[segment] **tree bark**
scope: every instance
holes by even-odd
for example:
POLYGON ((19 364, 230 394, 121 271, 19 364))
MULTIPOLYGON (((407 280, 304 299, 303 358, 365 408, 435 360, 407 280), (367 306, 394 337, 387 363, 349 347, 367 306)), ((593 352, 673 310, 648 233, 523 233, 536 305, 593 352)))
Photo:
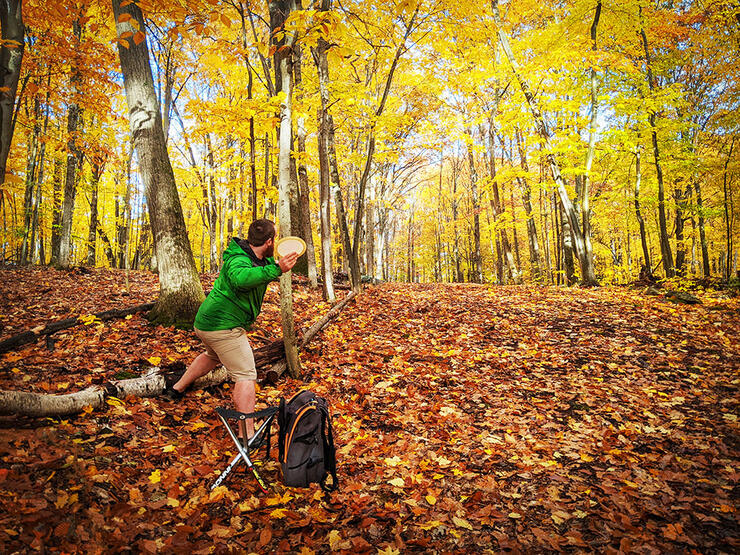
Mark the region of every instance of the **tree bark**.
MULTIPOLYGON (((531 189, 527 177, 523 177, 518 180, 521 187, 522 199, 525 212, 528 236, 528 241, 534 281, 540 281, 542 278, 542 262, 540 252, 536 226, 531 201, 531 189)), ((529 169, 527 158, 520 130, 517 128, 515 132, 520 160, 520 165, 523 170, 528 173, 529 169)))
POLYGON ((96 232, 99 226, 98 217, 98 189, 100 178, 103 172, 103 168, 100 162, 96 160, 92 165, 91 195, 90 206, 90 220, 88 238, 88 250, 86 263, 91 266, 95 266, 96 260, 96 232))
POLYGON ((61 237, 60 234, 62 203, 62 168, 64 164, 61 157, 55 157, 54 162, 54 170, 52 200, 52 219, 51 242, 51 255, 50 264, 57 264, 59 257, 60 241, 61 237))
POLYGON ((472 255, 473 268, 475 277, 474 281, 481 284, 483 281, 482 260, 480 242, 480 201, 478 191, 478 178, 472 146, 473 138, 472 128, 468 128, 469 141, 467 144, 467 151, 470 174, 470 179, 473 215, 473 227, 474 247, 472 255))
MULTIPOLYGON (((82 96, 82 77, 79 65, 79 60, 75 59, 72 63, 70 82, 72 86, 73 95, 68 110, 67 133, 67 158, 63 201, 61 219, 59 258, 58 265, 62 268, 68 268, 73 264, 72 255, 72 231, 77 185, 81 172, 83 158, 81 133, 83 124, 83 112, 77 100, 82 96)), ((76 50, 79 50, 82 30, 81 18, 85 15, 81 12, 73 24, 73 33, 76 44, 76 50)))
MULTIPOLYGON (((660 243, 663 267, 667 277, 670 278, 674 276, 675 272, 673 259, 667 227, 667 223, 665 203, 664 181, 658 141, 656 122, 656 111, 650 110, 648 118, 650 126, 654 160, 656 170, 658 186, 658 208, 660 243)), ((640 33, 643 45, 647 75, 647 79, 649 88, 652 94, 655 88, 652 71, 652 67, 648 44, 642 17, 642 7, 639 8, 640 28, 640 33)))
MULTIPOLYGON (((284 22, 295 8, 295 0, 269 0, 271 33, 274 38, 276 48, 276 81, 280 82, 280 88, 284 96, 280 108, 279 149, 278 167, 279 171, 279 216, 280 232, 283 237, 291 234, 291 213, 290 208, 291 178, 292 108, 292 85, 291 50, 295 44, 295 34, 285 32, 283 40, 277 40, 276 34, 284 30, 284 22)), ((281 316, 284 344, 289 375, 294 378, 300 376, 301 368, 294 328, 291 272, 286 272, 280 277, 281 307, 281 316)))
MULTIPOLYGON (((331 222, 331 171, 329 159, 329 118, 328 114, 329 102, 329 74, 327 53, 329 46, 324 37, 319 37, 316 47, 312 49, 313 58, 316 66, 319 80, 319 90, 321 105, 318 111, 318 136, 319 176, 319 200, 320 204, 322 284, 324 298, 332 303, 336 296, 334 289, 332 259, 331 222)), ((322 0, 319 10, 325 12, 331 9, 331 0, 322 0)))
POLYGON ((648 278, 652 280, 652 267, 644 219, 642 215, 640 201, 641 173, 641 151, 642 147, 639 144, 636 149, 636 177, 634 193, 634 201, 635 209, 640 231, 641 242, 643 254, 643 267, 646 268, 648 278))
MULTIPOLYGON (((318 288, 318 281, 315 250, 311 222, 311 208, 310 204, 308 175, 306 165, 306 136, 305 117, 300 113, 297 118, 297 131, 296 135, 298 151, 297 159, 298 188, 301 220, 300 222, 301 234, 307 245, 306 253, 307 273, 310 287, 314 289, 318 288)), ((302 71, 302 49, 298 45, 294 50, 294 55, 293 59, 294 67, 296 97, 299 104, 302 102, 303 96, 302 71)))
POLYGON ((22 12, 22 0, 1 0, 0 5, 0 25, 3 43, 0 49, 0 183, 5 182, 7 163, 14 131, 15 123, 14 115, 17 90, 21 69, 25 44, 25 29, 22 12))
POLYGON ((32 249, 33 243, 31 236, 31 229, 33 221, 34 202, 33 195, 36 184, 36 175, 38 159, 39 145, 39 137, 41 133, 40 110, 40 100, 37 94, 34 98, 33 119, 34 122, 32 131, 29 134, 29 144, 26 171, 24 202, 23 237, 20 256, 20 264, 25 265, 29 263, 29 251, 32 249))
POLYGON ((493 17, 498 29, 499 40, 527 102, 536 124, 538 133, 548 154, 547 158, 553 178, 556 184, 561 203, 564 218, 568 220, 568 226, 573 250, 578 258, 581 271, 581 279, 584 285, 598 285, 596 278, 592 259, 588 257, 582 232, 579 227, 578 216, 569 196, 561 175, 560 167, 551 144, 551 135, 527 81, 523 77, 509 44, 508 38, 503 29, 498 9, 498 0, 491 0, 493 17))
POLYGON ((723 275, 725 281, 729 281, 730 277, 730 257, 732 256, 733 248, 732 225, 732 219, 729 212, 732 199, 732 193, 728 187, 728 174, 727 169, 730 162, 735 140, 735 137, 733 136, 727 157, 724 164, 723 173, 723 185, 724 203, 726 238, 725 245, 727 255, 723 275))
POLYGON ((203 299, 203 291, 195 265, 162 128, 161 115, 157 104, 149 60, 149 53, 146 37, 126 20, 121 21, 121 14, 127 14, 137 21, 139 29, 145 29, 142 12, 134 2, 122 7, 122 0, 112 0, 118 36, 118 48, 129 110, 129 120, 134 144, 139 157, 140 169, 146 193, 160 283, 160 295, 150 314, 151 321, 159 323, 190 326, 203 299), (123 33, 134 33, 130 38, 120 38, 123 33))

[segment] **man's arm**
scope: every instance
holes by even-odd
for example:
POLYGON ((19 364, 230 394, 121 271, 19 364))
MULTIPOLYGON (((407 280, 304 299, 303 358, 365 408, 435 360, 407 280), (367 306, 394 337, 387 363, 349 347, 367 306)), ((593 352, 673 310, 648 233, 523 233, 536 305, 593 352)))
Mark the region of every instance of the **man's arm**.
POLYGON ((241 289, 249 289, 266 284, 280 277, 282 271, 279 265, 275 263, 270 263, 263 267, 257 266, 252 266, 245 262, 238 262, 230 267, 228 275, 229 280, 234 288, 241 289))

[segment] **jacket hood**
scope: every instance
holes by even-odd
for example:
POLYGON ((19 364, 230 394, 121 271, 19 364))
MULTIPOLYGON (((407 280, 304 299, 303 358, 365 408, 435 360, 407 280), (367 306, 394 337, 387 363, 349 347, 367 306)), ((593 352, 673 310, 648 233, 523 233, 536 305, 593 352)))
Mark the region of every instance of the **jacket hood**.
POLYGON ((267 258, 260 259, 256 256, 247 240, 236 237, 231 239, 227 248, 224 252, 223 257, 224 262, 235 256, 242 256, 246 254, 250 259, 254 266, 265 266, 268 262, 267 258))

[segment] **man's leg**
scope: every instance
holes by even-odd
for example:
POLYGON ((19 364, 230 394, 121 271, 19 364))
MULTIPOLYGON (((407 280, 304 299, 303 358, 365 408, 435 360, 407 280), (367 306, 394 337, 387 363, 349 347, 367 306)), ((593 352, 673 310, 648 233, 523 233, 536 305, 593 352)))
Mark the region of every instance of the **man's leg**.
POLYGON ((180 379, 173 385, 173 389, 180 393, 184 392, 194 381, 212 371, 219 363, 219 361, 212 358, 205 353, 201 353, 190 365, 180 379))
MULTIPOLYGON (((254 412, 256 399, 256 380, 248 379, 241 379, 235 382, 233 393, 233 398, 237 411, 245 413, 250 413, 254 412)), ((251 438, 254 434, 254 420, 250 418, 245 421, 248 438, 251 438)))

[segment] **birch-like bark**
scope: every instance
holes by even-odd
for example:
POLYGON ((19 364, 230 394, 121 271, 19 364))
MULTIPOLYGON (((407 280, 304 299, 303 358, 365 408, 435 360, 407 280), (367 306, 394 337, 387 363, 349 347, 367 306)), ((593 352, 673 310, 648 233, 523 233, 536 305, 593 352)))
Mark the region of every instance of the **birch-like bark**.
POLYGON ((96 248, 97 230, 99 225, 98 216, 98 192, 100 179, 103 169, 101 162, 95 159, 92 164, 91 189, 90 212, 90 216, 87 247, 87 255, 86 264, 94 267, 96 263, 96 248))
POLYGON ((523 76, 511 49, 507 36, 503 29, 501 20, 498 10, 498 0, 491 0, 493 18, 498 29, 499 41, 508 59, 514 74, 526 99, 536 124, 538 133, 548 154, 547 158, 560 200, 564 219, 567 219, 571 242, 574 251, 579 261, 582 282, 586 285, 594 285, 598 283, 596 278, 592 259, 588 257, 582 233, 579 226, 578 216, 568 193, 561 175, 560 166, 556 158, 551 142, 552 137, 529 85, 527 81, 523 76))
MULTIPOLYGON (((590 265, 593 269, 593 250, 591 238, 590 212, 590 192, 591 172, 594 156, 598 122, 597 118, 599 106, 598 99, 598 87, 595 67, 592 61, 590 73, 591 113, 589 125, 589 140, 580 200, 583 236, 585 255, 590 265)), ((597 37, 597 32, 602 6, 601 0, 597 0, 596 10, 590 31, 593 51, 597 51, 596 41, 597 37)))
MULTIPOLYGON (((536 227, 531 200, 531 189, 527 177, 518 178, 521 188, 523 205, 525 210, 530 258, 533 271, 533 277, 536 282, 542 279, 542 264, 536 227)), ((528 173, 529 169, 527 158, 520 130, 517 127, 516 132, 517 145, 520 159, 520 165, 523 170, 528 173)))
MULTIPOLYGON (((279 175, 279 217, 280 235, 285 236, 290 235, 291 229, 290 193, 291 187, 292 89, 291 50, 295 43, 295 34, 286 32, 284 39, 275 43, 278 48, 276 55, 276 78, 280 80, 280 89, 284 96, 280 108, 279 149, 278 167, 279 175)), ((294 326, 291 273, 287 272, 280 277, 281 307, 281 316, 283 336, 289 375, 294 378, 300 376, 301 366, 297 347, 294 326)), ((282 31, 285 21, 295 6, 294 0, 270 0, 269 6, 271 17, 271 35, 275 37, 276 32, 282 31)))

